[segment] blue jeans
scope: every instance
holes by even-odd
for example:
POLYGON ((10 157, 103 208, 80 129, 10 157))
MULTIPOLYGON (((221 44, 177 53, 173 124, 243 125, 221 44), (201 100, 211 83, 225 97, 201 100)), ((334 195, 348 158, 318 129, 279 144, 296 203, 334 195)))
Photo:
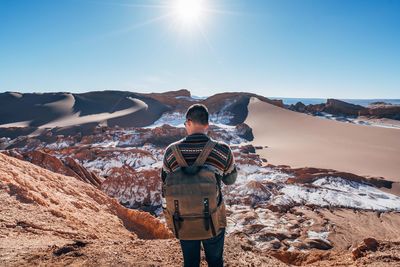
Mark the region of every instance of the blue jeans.
POLYGON ((202 242, 205 253, 206 259, 208 266, 213 267, 223 267, 223 252, 224 244, 225 228, 223 228, 220 234, 216 236, 209 239, 201 240, 180 240, 184 261, 184 267, 198 267, 200 264, 200 244, 202 242))

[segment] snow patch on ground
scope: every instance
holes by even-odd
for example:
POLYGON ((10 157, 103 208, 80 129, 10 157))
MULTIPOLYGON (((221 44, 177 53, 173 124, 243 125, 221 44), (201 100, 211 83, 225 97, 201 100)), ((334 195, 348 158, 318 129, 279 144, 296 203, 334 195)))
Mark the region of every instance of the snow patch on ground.
POLYGON ((394 123, 389 122, 392 120, 384 119, 371 119, 359 117, 339 116, 331 114, 324 112, 320 112, 315 116, 317 117, 332 120, 343 122, 369 126, 388 128, 396 129, 400 129, 400 125, 397 121, 393 121, 394 123))
POLYGON ((370 210, 388 211, 393 210, 400 211, 400 197, 380 190, 370 185, 344 179, 340 177, 324 177, 317 180, 310 184, 289 184, 285 183, 287 179, 293 177, 287 174, 271 168, 248 164, 237 164, 239 170, 236 183, 226 188, 226 199, 233 201, 238 198, 245 199, 253 205, 257 203, 268 203, 277 206, 312 205, 323 207, 343 207, 370 210))
POLYGON ((157 162, 157 160, 153 156, 147 155, 143 155, 140 153, 126 153, 114 152, 114 157, 110 159, 106 157, 100 157, 93 161, 84 161, 83 164, 84 167, 92 171, 97 172, 101 176, 108 176, 112 168, 120 168, 125 165, 127 165, 135 169, 143 167, 148 167, 157 162))
POLYGON ((185 118, 184 114, 183 114, 179 112, 166 112, 156 121, 152 124, 142 128, 153 128, 160 127, 165 124, 170 125, 176 127, 184 127, 185 118))
POLYGON ((382 191, 372 186, 352 181, 345 180, 339 177, 327 177, 316 180, 311 186, 306 185, 286 184, 279 190, 281 194, 276 196, 272 199, 272 203, 276 205, 288 205, 293 203, 300 204, 314 205, 322 207, 342 207, 382 211, 389 210, 395 210, 400 211, 400 197, 382 191))
POLYGON ((317 239, 322 240, 328 243, 329 245, 330 243, 330 241, 328 239, 329 233, 328 231, 318 232, 312 231, 310 230, 306 233, 308 234, 308 238, 311 239, 317 239))
MULTIPOLYGON (((142 128, 151 128, 160 127, 165 124, 176 127, 185 127, 184 123, 186 119, 185 114, 178 112, 165 112, 159 119, 152 124, 142 128)), ((214 125, 225 129, 235 129, 235 126, 233 126, 227 125, 233 117, 233 115, 229 113, 225 112, 224 113, 212 114, 210 114, 210 125, 214 125)))

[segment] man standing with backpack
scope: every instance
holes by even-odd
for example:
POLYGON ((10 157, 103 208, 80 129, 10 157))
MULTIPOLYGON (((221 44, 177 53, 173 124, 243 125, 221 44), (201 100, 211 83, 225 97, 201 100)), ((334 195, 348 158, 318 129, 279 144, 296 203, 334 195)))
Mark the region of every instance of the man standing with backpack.
POLYGON ((208 266, 223 266, 223 252, 226 221, 225 205, 221 191, 221 181, 228 186, 236 181, 237 172, 232 151, 227 144, 213 140, 207 134, 209 123, 209 114, 206 106, 199 104, 194 104, 187 110, 186 115, 185 127, 188 135, 184 138, 168 146, 165 152, 161 174, 163 185, 162 192, 167 204, 163 206, 164 214, 169 227, 180 241, 184 260, 184 267, 200 265, 200 246, 202 242, 208 266))

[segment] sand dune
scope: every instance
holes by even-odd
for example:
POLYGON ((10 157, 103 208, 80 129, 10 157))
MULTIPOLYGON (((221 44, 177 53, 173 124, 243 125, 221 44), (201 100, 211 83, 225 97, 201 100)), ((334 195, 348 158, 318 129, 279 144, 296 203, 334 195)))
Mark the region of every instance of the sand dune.
POLYGON ((55 93, 24 93, 10 92, 0 93, 0 135, 12 137, 16 135, 4 129, 9 127, 22 128, 31 127, 32 131, 39 129, 35 134, 39 133, 43 128, 64 127, 70 127, 86 125, 102 125, 128 127, 139 127, 149 125, 158 119, 165 112, 172 108, 154 99, 143 94, 125 91, 95 91, 93 92, 81 93, 77 94, 61 92, 55 93))
POLYGON ((294 167, 302 167, 307 166, 334 169, 354 173, 360 175, 380 176, 390 180, 400 182, 400 130, 352 124, 328 120, 284 109, 259 100, 253 97, 248 106, 249 114, 245 122, 252 128, 255 138, 252 144, 267 146, 269 147, 258 151, 269 163, 276 164, 290 165, 294 167))
POLYGON ((58 111, 70 112, 73 108, 75 103, 75 99, 73 95, 70 93, 66 93, 64 99, 59 100, 52 102, 43 104, 43 106, 49 107, 53 108, 58 111))
POLYGON ((135 104, 133 107, 122 110, 117 111, 110 113, 111 112, 106 112, 95 114, 80 116, 80 112, 75 113, 71 115, 51 122, 40 126, 39 128, 65 127, 68 126, 84 124, 92 122, 99 122, 110 119, 124 116, 135 112, 141 109, 147 109, 148 105, 144 102, 138 99, 128 98, 135 104))

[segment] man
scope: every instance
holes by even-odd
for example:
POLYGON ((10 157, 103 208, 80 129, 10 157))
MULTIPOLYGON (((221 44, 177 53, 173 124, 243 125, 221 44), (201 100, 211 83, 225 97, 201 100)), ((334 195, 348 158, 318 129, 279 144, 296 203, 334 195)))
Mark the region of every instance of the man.
MULTIPOLYGON (((164 185, 169 174, 174 173, 182 167, 180 163, 182 159, 177 159, 176 154, 184 159, 183 162, 190 166, 196 165, 202 155, 205 159, 201 162, 213 171, 218 182, 219 191, 218 196, 216 201, 224 206, 223 200, 220 188, 222 182, 227 185, 233 184, 238 176, 232 151, 228 145, 222 142, 215 142, 212 148, 208 149, 208 154, 203 152, 214 140, 207 136, 209 124, 209 114, 206 106, 199 104, 194 104, 186 112, 186 120, 184 124, 188 135, 184 138, 168 146, 164 155, 161 177, 164 185), (175 151, 177 149, 180 153, 175 151)), ((223 253, 226 219, 224 218, 225 222, 219 230, 217 235, 207 239, 195 240, 185 240, 177 236, 180 240, 184 261, 184 266, 199 266, 200 260, 200 245, 202 242, 206 257, 209 266, 223 266, 223 253)), ((175 228, 175 232, 179 231, 175 228)))

